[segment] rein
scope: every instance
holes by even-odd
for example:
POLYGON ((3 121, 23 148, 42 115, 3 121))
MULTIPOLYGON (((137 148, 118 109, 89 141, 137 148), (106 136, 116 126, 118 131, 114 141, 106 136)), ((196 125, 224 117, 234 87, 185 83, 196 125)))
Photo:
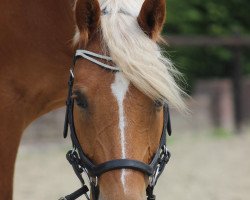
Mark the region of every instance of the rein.
POLYGON ((70 130, 70 135, 72 143, 72 149, 66 154, 66 158, 72 166, 75 173, 82 185, 82 187, 76 191, 71 194, 61 198, 58 200, 74 200, 83 195, 89 200, 90 200, 88 193, 89 189, 86 185, 82 175, 85 172, 89 178, 89 183, 90 181, 92 200, 98 200, 99 192, 98 178, 104 173, 114 170, 119 169, 130 169, 139 171, 150 177, 149 178, 149 183, 146 192, 147 196, 147 200, 155 200, 156 198, 153 192, 158 180, 170 158, 170 153, 166 146, 167 131, 170 136, 171 134, 171 125, 168 105, 165 104, 163 108, 164 110, 164 120, 162 133, 158 149, 149 165, 145 163, 137 160, 125 159, 117 159, 108 161, 101 164, 97 165, 90 160, 84 152, 80 144, 75 130, 73 113, 74 109, 74 99, 71 98, 73 92, 72 90, 74 82, 74 69, 75 63, 78 58, 83 58, 88 60, 94 63, 103 68, 112 72, 118 72, 121 70, 119 68, 102 63, 95 59, 96 58, 103 59, 107 61, 112 61, 112 58, 110 57, 98 54, 89 51, 83 50, 77 50, 73 60, 73 64, 70 70, 70 75, 68 83, 68 95, 66 103, 66 110, 63 135, 65 139, 68 134, 68 127, 70 130))

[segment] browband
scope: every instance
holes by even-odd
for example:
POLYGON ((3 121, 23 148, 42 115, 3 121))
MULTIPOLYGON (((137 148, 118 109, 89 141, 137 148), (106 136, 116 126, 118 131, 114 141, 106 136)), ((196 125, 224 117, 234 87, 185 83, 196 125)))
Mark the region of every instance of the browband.
POLYGON ((106 69, 114 71, 122 71, 117 67, 111 66, 103 63, 93 58, 94 57, 108 61, 112 61, 112 58, 107 56, 102 55, 95 53, 85 50, 78 50, 77 49, 75 57, 76 56, 77 57, 81 57, 86 59, 106 69))

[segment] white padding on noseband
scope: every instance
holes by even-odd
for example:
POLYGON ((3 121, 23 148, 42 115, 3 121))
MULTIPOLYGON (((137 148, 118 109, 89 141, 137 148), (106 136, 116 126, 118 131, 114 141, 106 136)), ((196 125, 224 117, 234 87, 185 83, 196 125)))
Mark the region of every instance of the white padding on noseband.
POLYGON ((109 61, 112 61, 112 58, 107 56, 102 55, 92 52, 85 50, 77 50, 75 56, 79 56, 84 58, 104 68, 115 71, 122 71, 117 67, 111 66, 103 63, 99 61, 94 58, 91 57, 94 57, 102 59, 109 61))

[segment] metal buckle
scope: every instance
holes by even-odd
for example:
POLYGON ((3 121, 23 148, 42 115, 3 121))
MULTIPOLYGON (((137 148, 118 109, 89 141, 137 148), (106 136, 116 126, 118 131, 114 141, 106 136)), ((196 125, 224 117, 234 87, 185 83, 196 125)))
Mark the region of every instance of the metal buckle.
POLYGON ((73 68, 71 68, 70 71, 71 76, 74 78, 74 75, 73 68))
POLYGON ((150 176, 149 184, 152 188, 153 187, 157 184, 156 183, 160 170, 160 166, 159 163, 155 172, 152 176, 150 176))
POLYGON ((166 145, 165 144, 162 148, 162 152, 161 150, 160 156, 159 158, 157 167, 153 175, 148 178, 150 178, 149 183, 150 186, 153 187, 155 186, 157 181, 159 177, 159 175, 161 172, 162 169, 163 171, 163 166, 165 166, 169 160, 170 156, 170 154, 169 150, 168 150, 166 145))
POLYGON ((98 177, 96 176, 94 177, 89 177, 89 179, 92 185, 96 187, 98 186, 98 177))
POLYGON ((74 146, 72 146, 71 150, 71 154, 76 153, 78 156, 77 148, 74 146))
POLYGON ((58 200, 68 200, 64 197, 62 197, 58 200))
POLYGON ((167 147, 166 146, 165 144, 162 148, 162 151, 160 155, 159 164, 162 164, 160 163, 165 162, 167 164, 169 160, 171 155, 167 147))
POLYGON ((165 144, 162 148, 162 153, 163 155, 167 155, 168 149, 166 145, 165 144))

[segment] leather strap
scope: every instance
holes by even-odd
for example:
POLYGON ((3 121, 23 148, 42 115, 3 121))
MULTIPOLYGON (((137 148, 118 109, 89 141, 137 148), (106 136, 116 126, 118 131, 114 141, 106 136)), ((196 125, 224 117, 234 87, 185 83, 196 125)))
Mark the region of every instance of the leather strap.
POLYGON ((84 194, 86 194, 89 190, 87 186, 85 185, 79 189, 71 194, 66 196, 65 197, 60 199, 61 200, 74 200, 78 198, 84 194))
POLYGON ((106 173, 106 172, 118 169, 131 169, 135 170, 140 171, 150 176, 153 174, 153 168, 149 165, 142 162, 136 160, 124 159, 116 159, 118 160, 114 160, 108 161, 99 165, 98 165, 94 168, 92 173, 93 175, 98 177, 104 173, 106 173))

